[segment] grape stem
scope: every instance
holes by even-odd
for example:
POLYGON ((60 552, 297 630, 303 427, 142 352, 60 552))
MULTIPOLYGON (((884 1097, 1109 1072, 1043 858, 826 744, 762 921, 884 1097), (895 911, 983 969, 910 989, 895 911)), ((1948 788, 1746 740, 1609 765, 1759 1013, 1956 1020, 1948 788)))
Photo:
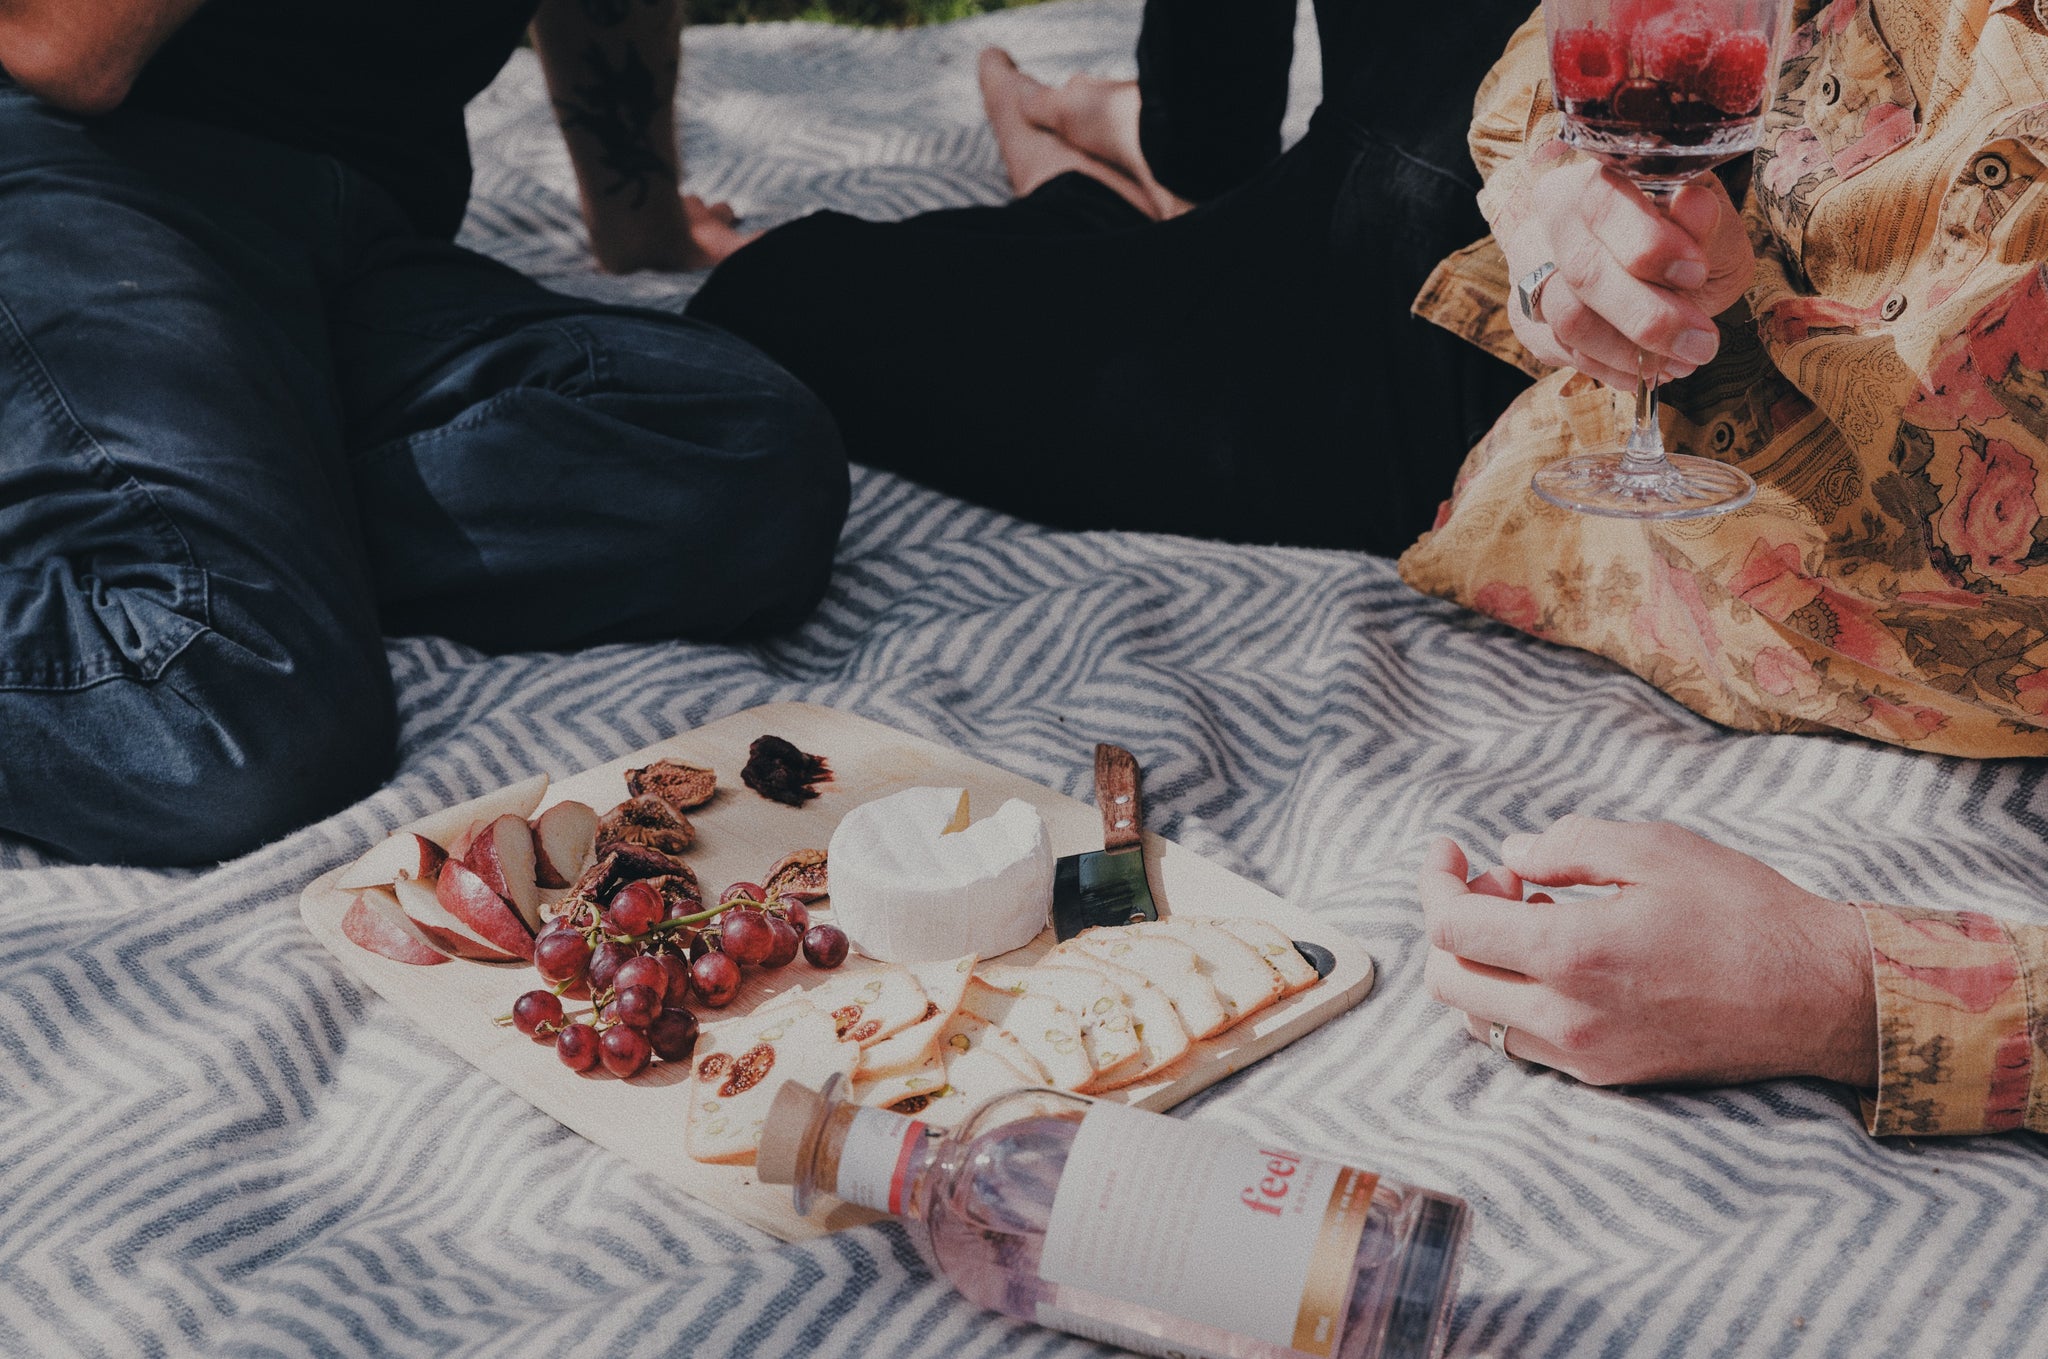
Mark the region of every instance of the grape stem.
POLYGON ((663 932, 706 922, 731 909, 743 906, 765 908, 768 903, 744 897, 736 897, 706 911, 661 922, 651 928, 648 934, 663 932))

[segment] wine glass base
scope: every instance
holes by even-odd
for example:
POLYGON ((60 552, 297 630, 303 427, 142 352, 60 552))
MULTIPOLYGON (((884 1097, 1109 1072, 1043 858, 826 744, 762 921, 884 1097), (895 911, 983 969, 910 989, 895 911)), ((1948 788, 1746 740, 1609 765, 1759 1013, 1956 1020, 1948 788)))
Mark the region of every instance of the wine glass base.
POLYGON ((1583 454, 1546 466, 1532 478, 1531 487, 1540 498, 1561 507, 1583 513, 1624 519, 1667 520, 1693 518, 1731 511, 1749 503, 1757 490, 1752 477, 1737 468, 1708 458, 1671 454, 1666 465, 1647 472, 1629 470, 1621 453, 1583 454))

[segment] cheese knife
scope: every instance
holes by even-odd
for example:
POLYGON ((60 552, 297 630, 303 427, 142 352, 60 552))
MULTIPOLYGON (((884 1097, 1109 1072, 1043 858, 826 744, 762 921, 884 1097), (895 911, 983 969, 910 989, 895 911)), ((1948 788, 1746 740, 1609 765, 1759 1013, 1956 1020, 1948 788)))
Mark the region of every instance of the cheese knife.
POLYGON ((1138 765, 1131 752, 1111 744, 1097 744, 1095 754, 1095 793, 1103 824, 1104 848, 1058 858, 1055 864, 1051 918, 1057 939, 1064 941, 1089 928, 1130 924, 1158 919, 1158 912, 1146 873, 1142 844, 1142 822, 1138 765))
MULTIPOLYGON (((1057 939, 1063 942, 1090 928, 1123 925, 1158 920, 1158 910, 1146 872, 1142 843, 1143 826, 1139 766, 1130 751, 1106 742, 1095 747, 1095 793, 1103 824, 1104 849, 1059 857, 1055 864, 1051 922, 1057 939)), ((1325 978, 1334 968, 1335 958, 1321 945, 1294 941, 1296 950, 1325 978)))

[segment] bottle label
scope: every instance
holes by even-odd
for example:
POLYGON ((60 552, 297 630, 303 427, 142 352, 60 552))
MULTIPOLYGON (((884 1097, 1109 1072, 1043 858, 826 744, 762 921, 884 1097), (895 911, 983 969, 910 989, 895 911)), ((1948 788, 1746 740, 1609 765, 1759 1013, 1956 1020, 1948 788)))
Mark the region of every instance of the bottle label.
POLYGON ((1064 1310, 1051 1303, 1042 1301, 1037 1305, 1034 1318, 1039 1325, 1059 1330, 1136 1354, 1154 1356, 1158 1359, 1236 1359, 1232 1355, 1194 1345, 1184 1341, 1169 1341, 1123 1325, 1064 1310))
POLYGON ((903 1214, 907 1171, 914 1151, 926 1135, 926 1123, 885 1110, 865 1107, 857 1110, 845 1136, 834 1194, 841 1199, 879 1211, 897 1215, 903 1214))
POLYGON ((1341 1343, 1358 1248, 1378 1176, 1242 1137, 1112 1103, 1092 1105, 1072 1146, 1054 1200, 1041 1259, 1041 1278, 1326 1359, 1341 1343))

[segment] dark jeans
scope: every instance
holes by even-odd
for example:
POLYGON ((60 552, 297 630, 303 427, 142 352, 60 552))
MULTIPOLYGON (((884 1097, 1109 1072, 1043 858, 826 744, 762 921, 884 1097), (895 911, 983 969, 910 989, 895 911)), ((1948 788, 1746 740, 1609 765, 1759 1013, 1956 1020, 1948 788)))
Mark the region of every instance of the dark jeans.
POLYGON ((1527 382, 1519 372, 1409 314, 1419 288, 1441 257, 1485 234, 1465 138, 1477 85, 1530 10, 1529 0, 1448 0, 1436 6, 1321 5, 1330 97, 1303 142, 1260 170, 1262 137, 1277 146, 1278 111, 1268 86, 1169 79, 1179 60, 1233 70, 1219 48, 1284 69, 1292 38, 1265 10, 1233 0, 1153 0, 1146 13, 1146 105, 1156 107, 1147 146, 1181 170, 1213 158, 1223 174, 1257 173, 1186 216, 1155 225, 1091 178, 1066 174, 1008 207, 937 212, 892 225, 821 213, 769 233, 717 270, 690 310, 751 340, 794 372, 832 408, 855 459, 901 472, 953 493, 1060 527, 1149 529, 1228 539, 1399 551, 1429 524, 1465 454, 1527 382), (1174 117, 1173 106, 1210 97, 1233 117, 1174 117), (1184 141, 1168 156, 1158 149, 1165 128, 1184 141))
POLYGON ((333 161, 218 129, 129 112, 86 123, 42 107, 0 78, 0 785, 0 829, 87 859, 195 862, 237 854, 373 790, 392 764, 396 721, 381 632, 434 632, 493 649, 559 648, 610 639, 729 636, 793 623, 822 593, 848 495, 844 456, 828 415, 804 388, 747 344, 694 322, 563 298, 452 244, 415 235, 384 193, 333 161))

